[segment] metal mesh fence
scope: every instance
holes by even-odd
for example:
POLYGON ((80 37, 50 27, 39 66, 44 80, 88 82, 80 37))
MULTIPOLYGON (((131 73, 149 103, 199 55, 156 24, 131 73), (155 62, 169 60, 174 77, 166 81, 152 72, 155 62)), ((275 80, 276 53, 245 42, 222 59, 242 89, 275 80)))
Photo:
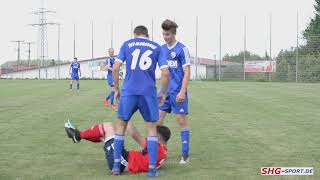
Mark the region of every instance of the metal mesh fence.
MULTIPOLYGON (((320 81, 320 32, 306 35, 302 34, 308 25, 310 17, 304 16, 304 13, 294 14, 284 15, 260 14, 234 17, 226 15, 212 17, 208 23, 208 17, 201 16, 192 18, 189 18, 187 22, 185 17, 171 17, 179 26, 177 33, 177 39, 188 47, 192 57, 191 68, 191 79, 198 79, 231 81, 270 81, 293 82, 316 82, 320 81)), ((110 42, 104 43, 102 48, 97 45, 93 46, 96 41, 86 42, 86 48, 81 48, 81 44, 76 44, 80 52, 86 51, 87 56, 86 61, 97 61, 97 57, 101 57, 105 56, 106 45, 114 48, 118 52, 122 43, 126 40, 132 37, 131 33, 134 26, 143 24, 148 27, 150 32, 150 38, 160 44, 165 44, 162 36, 161 23, 166 17, 156 17, 148 19, 144 18, 138 19, 127 19, 118 17, 117 21, 112 21, 107 27, 107 31, 108 37, 99 37, 99 39, 105 39, 110 42), (92 45, 92 49, 87 47, 92 45)), ((94 32, 94 29, 102 29, 106 27, 105 22, 96 22, 93 24, 85 22, 86 26, 90 31, 94 32)), ((88 66, 86 78, 103 78, 102 73, 95 70, 88 66)), ((50 60, 45 68, 58 67, 57 60, 50 60)), ((2 74, 1 78, 12 77, 16 77, 14 75, 2 74)), ((46 78, 55 77, 52 74, 41 78, 46 78)), ((77 24, 77 27, 82 28, 81 24, 77 24)), ((7 69, 1 73, 7 72, 11 72, 7 69)), ((90 33, 90 37, 94 38, 90 33)), ((38 75, 31 75, 35 77, 38 75)))

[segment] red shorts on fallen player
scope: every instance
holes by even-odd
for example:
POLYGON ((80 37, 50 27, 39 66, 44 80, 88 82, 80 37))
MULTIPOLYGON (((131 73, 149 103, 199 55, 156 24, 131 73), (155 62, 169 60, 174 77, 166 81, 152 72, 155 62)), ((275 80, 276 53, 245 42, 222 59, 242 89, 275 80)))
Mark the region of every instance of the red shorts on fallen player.
MULTIPOLYGON (((139 151, 129 151, 128 164, 128 171, 131 173, 137 173, 144 172, 148 172, 149 166, 148 168, 149 162, 149 154, 147 153, 143 153, 139 151)), ((167 151, 168 153, 167 147, 158 143, 158 149, 157 166, 157 170, 167 158, 167 151)), ((144 151, 147 152, 147 148, 145 146, 144 151)))

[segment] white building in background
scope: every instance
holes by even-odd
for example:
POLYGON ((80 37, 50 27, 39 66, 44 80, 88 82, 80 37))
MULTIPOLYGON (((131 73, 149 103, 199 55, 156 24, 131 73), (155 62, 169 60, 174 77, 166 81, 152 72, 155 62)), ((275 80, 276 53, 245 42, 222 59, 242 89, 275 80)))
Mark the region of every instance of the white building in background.
MULTIPOLYGON (((1 78, 24 79, 38 79, 40 73, 40 79, 63 79, 70 78, 69 72, 70 64, 71 63, 66 63, 58 65, 47 67, 48 68, 43 67, 39 69, 37 68, 29 70, 25 70, 0 75, 1 78)), ((98 67, 98 63, 100 66, 100 63, 104 62, 105 57, 93 59, 88 60, 84 60, 78 61, 80 64, 82 76, 80 77, 85 78, 99 78, 97 79, 104 78, 104 76, 105 72, 101 71, 100 72, 100 67, 98 67)))
MULTIPOLYGON (((102 57, 100 58, 91 59, 83 60, 79 60, 82 76, 79 78, 94 79, 105 79, 105 72, 100 71, 100 65, 105 62, 106 57, 102 57)), ((211 77, 212 66, 217 67, 219 61, 211 60, 209 59, 199 58, 198 64, 196 69, 194 58, 191 58, 191 79, 203 79, 208 78, 208 72, 211 77)), ((69 72, 70 64, 66 63, 58 66, 58 65, 45 68, 40 68, 40 79, 69 79, 70 77, 69 72)), ((36 69, 19 71, 5 74, 1 74, 0 78, 7 79, 39 79, 39 70, 37 67, 36 69)), ((157 67, 156 74, 156 79, 160 78, 160 71, 157 67)), ((123 65, 123 73, 125 76, 125 69, 123 65)), ((223 66, 223 64, 220 65, 223 66)))

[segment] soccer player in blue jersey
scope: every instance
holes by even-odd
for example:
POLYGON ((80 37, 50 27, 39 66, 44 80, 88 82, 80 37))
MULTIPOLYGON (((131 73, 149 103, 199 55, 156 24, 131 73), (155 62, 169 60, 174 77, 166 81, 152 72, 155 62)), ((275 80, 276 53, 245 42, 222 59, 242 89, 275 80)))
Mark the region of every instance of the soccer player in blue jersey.
POLYGON ((79 90, 80 89, 79 76, 81 76, 80 64, 81 63, 77 62, 77 58, 75 57, 73 62, 71 64, 69 70, 70 80, 71 78, 70 85, 70 90, 72 90, 72 87, 75 80, 77 83, 77 90, 79 90))
POLYGON ((170 76, 170 81, 167 96, 164 103, 160 108, 160 118, 158 123, 162 125, 165 117, 167 113, 171 113, 171 111, 176 114, 176 118, 181 130, 180 134, 181 138, 182 148, 180 164, 184 164, 189 162, 189 148, 190 130, 187 124, 188 104, 188 95, 187 90, 188 82, 190 78, 190 56, 187 47, 181 43, 176 40, 176 32, 178 25, 173 21, 167 19, 162 23, 163 37, 166 43, 162 46, 162 50, 163 56, 167 61, 169 66, 170 76))
POLYGON ((116 130, 114 140, 114 163, 112 171, 113 175, 120 175, 121 156, 123 149, 125 136, 124 135, 128 122, 136 111, 139 110, 146 124, 148 134, 147 141, 147 147, 149 155, 149 164, 148 177, 154 177, 158 175, 156 167, 158 148, 158 141, 156 128, 159 117, 157 93, 156 85, 155 72, 157 64, 159 65, 161 72, 161 82, 162 90, 160 94, 159 103, 163 102, 166 95, 169 79, 169 72, 167 62, 164 58, 160 58, 161 47, 155 42, 148 40, 148 29, 144 26, 137 26, 134 30, 134 38, 123 43, 120 50, 118 57, 113 67, 113 77, 115 88, 115 97, 116 101, 119 101, 118 110, 118 120, 116 124, 116 130), (122 63, 126 62, 126 73, 120 97, 119 86, 119 70, 122 63))
POLYGON ((109 56, 106 60, 105 65, 103 68, 106 72, 107 75, 106 76, 107 84, 111 87, 111 91, 106 97, 103 102, 105 104, 103 105, 109 106, 110 103, 111 110, 112 109, 116 109, 116 106, 114 104, 114 84, 112 76, 112 71, 114 63, 115 63, 114 50, 113 48, 109 48, 108 50, 109 56))

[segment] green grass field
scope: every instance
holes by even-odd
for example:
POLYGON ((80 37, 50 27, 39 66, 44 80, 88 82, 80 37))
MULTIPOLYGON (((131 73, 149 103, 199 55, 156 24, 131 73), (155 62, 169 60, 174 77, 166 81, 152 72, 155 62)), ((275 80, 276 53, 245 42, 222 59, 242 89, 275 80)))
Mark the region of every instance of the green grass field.
MULTIPOLYGON (((189 124, 191 128, 191 163, 185 166, 179 165, 180 143, 180 134, 178 126, 173 115, 168 116, 166 123, 172 130, 172 138, 169 142, 169 159, 162 168, 163 176, 158 179, 190 179, 194 180, 203 179, 255 179, 319 179, 320 155, 320 84, 270 83, 244 82, 193 82, 189 85, 189 124), (262 166, 299 167, 314 167, 314 176, 259 176, 259 171, 262 166)), ((107 167, 101 145, 83 141, 79 144, 75 144, 67 138, 63 127, 65 120, 71 119, 81 130, 97 123, 116 120, 116 113, 103 106, 102 101, 105 95, 106 89, 104 81, 81 81, 81 90, 79 94, 71 94, 68 90, 68 81, 20 80, 0 80, 0 180, 23 179, 91 180, 100 179, 148 179, 146 174, 131 175, 125 174, 118 177, 112 177, 107 167)), ((132 119, 144 135, 145 127, 138 113, 132 119)), ((126 149, 136 149, 139 147, 128 137, 126 141, 126 149)))

